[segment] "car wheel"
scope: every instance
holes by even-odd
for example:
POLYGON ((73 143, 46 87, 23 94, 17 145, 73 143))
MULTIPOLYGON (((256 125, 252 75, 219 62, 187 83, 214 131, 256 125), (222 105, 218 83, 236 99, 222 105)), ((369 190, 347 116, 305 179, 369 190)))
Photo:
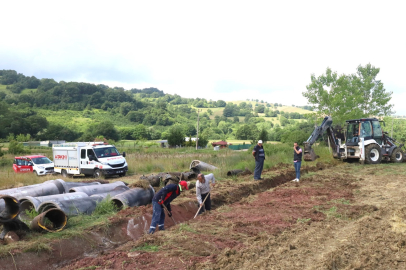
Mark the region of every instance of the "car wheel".
POLYGON ((63 177, 68 177, 68 174, 66 170, 62 170, 61 173, 63 177))
POLYGON ((101 170, 97 169, 94 171, 93 177, 99 179, 104 179, 105 177, 105 176, 101 170))
POLYGON ((126 172, 123 173, 118 175, 121 177, 124 177, 126 174, 126 172))

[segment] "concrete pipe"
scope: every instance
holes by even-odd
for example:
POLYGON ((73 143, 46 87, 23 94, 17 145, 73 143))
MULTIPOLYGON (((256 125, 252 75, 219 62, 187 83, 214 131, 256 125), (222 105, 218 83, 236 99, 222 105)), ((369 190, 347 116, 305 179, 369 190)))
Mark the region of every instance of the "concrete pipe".
POLYGON ((83 192, 91 196, 91 195, 103 193, 111 191, 113 189, 118 186, 125 186, 125 183, 121 181, 119 181, 112 183, 108 184, 96 185, 84 186, 71 188, 69 191, 70 193, 75 192, 83 192))
POLYGON ((46 201, 40 204, 38 208, 38 213, 42 213, 50 209, 56 208, 61 210, 68 216, 73 216, 81 214, 91 214, 95 209, 98 202, 102 201, 102 197, 85 197, 87 198, 82 198, 64 201, 46 201))
POLYGON ((8 189, 2 190, 0 190, 0 195, 11 195, 15 193, 20 193, 20 192, 25 190, 30 189, 33 187, 41 185, 42 183, 41 184, 37 184, 26 186, 15 188, 8 189))
POLYGON ((32 230, 40 231, 44 230, 50 232, 57 232, 62 230, 65 228, 68 219, 66 215, 62 210, 55 208, 46 211, 35 217, 31 223, 30 226, 32 230))
POLYGON ((233 176, 238 175, 244 172, 244 170, 231 170, 227 172, 227 176, 233 176))
MULTIPOLYGON (((112 190, 104 193, 94 194, 89 197, 101 197, 103 200, 107 198, 108 196, 113 197, 130 189, 129 187, 125 186, 117 186, 112 190)), ((69 193, 71 194, 75 194, 76 192, 74 193, 69 193)))
POLYGON ((190 165, 190 169, 192 169, 194 171, 212 171, 217 169, 218 168, 214 166, 204 162, 197 160, 193 160, 190 165))
POLYGON ((191 171, 189 172, 187 172, 181 173, 180 180, 186 180, 195 179, 197 178, 197 174, 195 172, 191 171))
POLYGON ((97 185, 101 185, 101 183, 99 182, 84 183, 82 182, 65 182, 65 193, 69 193, 69 190, 72 188, 84 186, 97 185))
POLYGON ((24 219, 28 219, 28 217, 26 213, 26 210, 30 211, 33 209, 38 212, 38 208, 41 203, 47 201, 63 201, 89 197, 86 193, 80 192, 76 192, 74 193, 69 193, 53 195, 48 196, 36 197, 26 196, 20 199, 20 218, 24 219))
POLYGON ((161 173, 157 175, 153 175, 145 176, 144 175, 139 178, 141 180, 147 180, 150 184, 150 185, 154 187, 158 187, 160 186, 161 178, 163 178, 163 176, 161 176, 161 173))
POLYGON ((116 205, 118 209, 122 209, 124 207, 129 207, 145 205, 152 203, 152 199, 155 194, 155 192, 152 186, 151 186, 147 189, 139 188, 135 188, 124 192, 113 197, 111 200, 116 205))
POLYGON ((7 195, 0 195, 0 201, 3 202, 4 208, 0 210, 0 223, 6 223, 11 221, 17 217, 20 211, 20 204, 17 198, 7 195))

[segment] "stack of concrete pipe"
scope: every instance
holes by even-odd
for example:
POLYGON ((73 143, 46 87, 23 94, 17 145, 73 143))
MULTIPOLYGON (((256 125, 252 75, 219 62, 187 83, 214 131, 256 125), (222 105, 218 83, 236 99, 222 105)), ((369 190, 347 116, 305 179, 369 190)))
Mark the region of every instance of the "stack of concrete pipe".
POLYGON ((39 184, 5 190, 0 190, 0 224, 14 220, 18 216, 22 219, 29 219, 25 211, 35 209, 39 214, 31 223, 31 229, 37 230, 56 231, 62 230, 66 225, 68 216, 73 216, 81 214, 91 214, 96 208, 97 203, 107 199, 113 201, 118 208, 145 205, 151 203, 153 197, 155 193, 151 186, 147 189, 138 188, 130 189, 122 181, 102 185, 98 182, 90 183, 84 183, 66 182, 60 179, 56 179, 39 184))

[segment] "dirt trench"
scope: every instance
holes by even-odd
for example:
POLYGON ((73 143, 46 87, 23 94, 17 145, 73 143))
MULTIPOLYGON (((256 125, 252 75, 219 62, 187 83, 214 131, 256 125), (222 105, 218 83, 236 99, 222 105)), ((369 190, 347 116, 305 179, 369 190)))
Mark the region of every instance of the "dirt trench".
MULTIPOLYGON (((128 208, 119 212, 110 220, 112 225, 107 228, 95 228, 83 235, 67 239, 62 239, 51 244, 53 250, 49 252, 26 252, 22 253, 18 251, 12 252, 9 257, 0 258, 0 269, 21 269, 19 270, 40 268, 43 269, 54 269, 68 266, 72 261, 76 261, 85 258, 95 258, 128 242, 137 240, 144 236, 148 230, 152 215, 152 207, 150 205, 134 208, 128 208)), ((220 182, 212 192, 212 204, 214 209, 242 200, 246 197, 260 193, 290 181, 295 177, 295 172, 291 169, 286 169, 282 167, 282 171, 275 176, 259 181, 249 181, 237 183, 233 183, 230 181, 220 182)), ((198 209, 198 206, 194 194, 194 190, 189 190, 186 194, 186 198, 177 204, 175 200, 172 207, 173 217, 175 224, 172 219, 167 217, 165 221, 165 226, 167 229, 173 226, 192 219, 198 209)), ((304 167, 301 172, 304 174, 310 171, 315 171, 324 169, 325 165, 319 164, 315 167, 304 167)))

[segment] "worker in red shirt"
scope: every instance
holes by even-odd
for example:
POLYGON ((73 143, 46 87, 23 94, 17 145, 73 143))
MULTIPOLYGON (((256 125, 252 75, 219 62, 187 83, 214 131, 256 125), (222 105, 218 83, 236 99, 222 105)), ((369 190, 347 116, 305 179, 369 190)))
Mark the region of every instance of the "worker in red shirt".
POLYGON ((168 211, 168 215, 171 217, 172 216, 171 207, 170 203, 177 197, 179 196, 183 189, 188 190, 188 185, 186 181, 180 181, 179 184, 171 184, 167 185, 158 192, 155 195, 152 200, 153 214, 151 223, 150 228, 148 233, 152 235, 155 231, 158 223, 159 230, 164 230, 165 213, 163 208, 166 207, 168 211))

